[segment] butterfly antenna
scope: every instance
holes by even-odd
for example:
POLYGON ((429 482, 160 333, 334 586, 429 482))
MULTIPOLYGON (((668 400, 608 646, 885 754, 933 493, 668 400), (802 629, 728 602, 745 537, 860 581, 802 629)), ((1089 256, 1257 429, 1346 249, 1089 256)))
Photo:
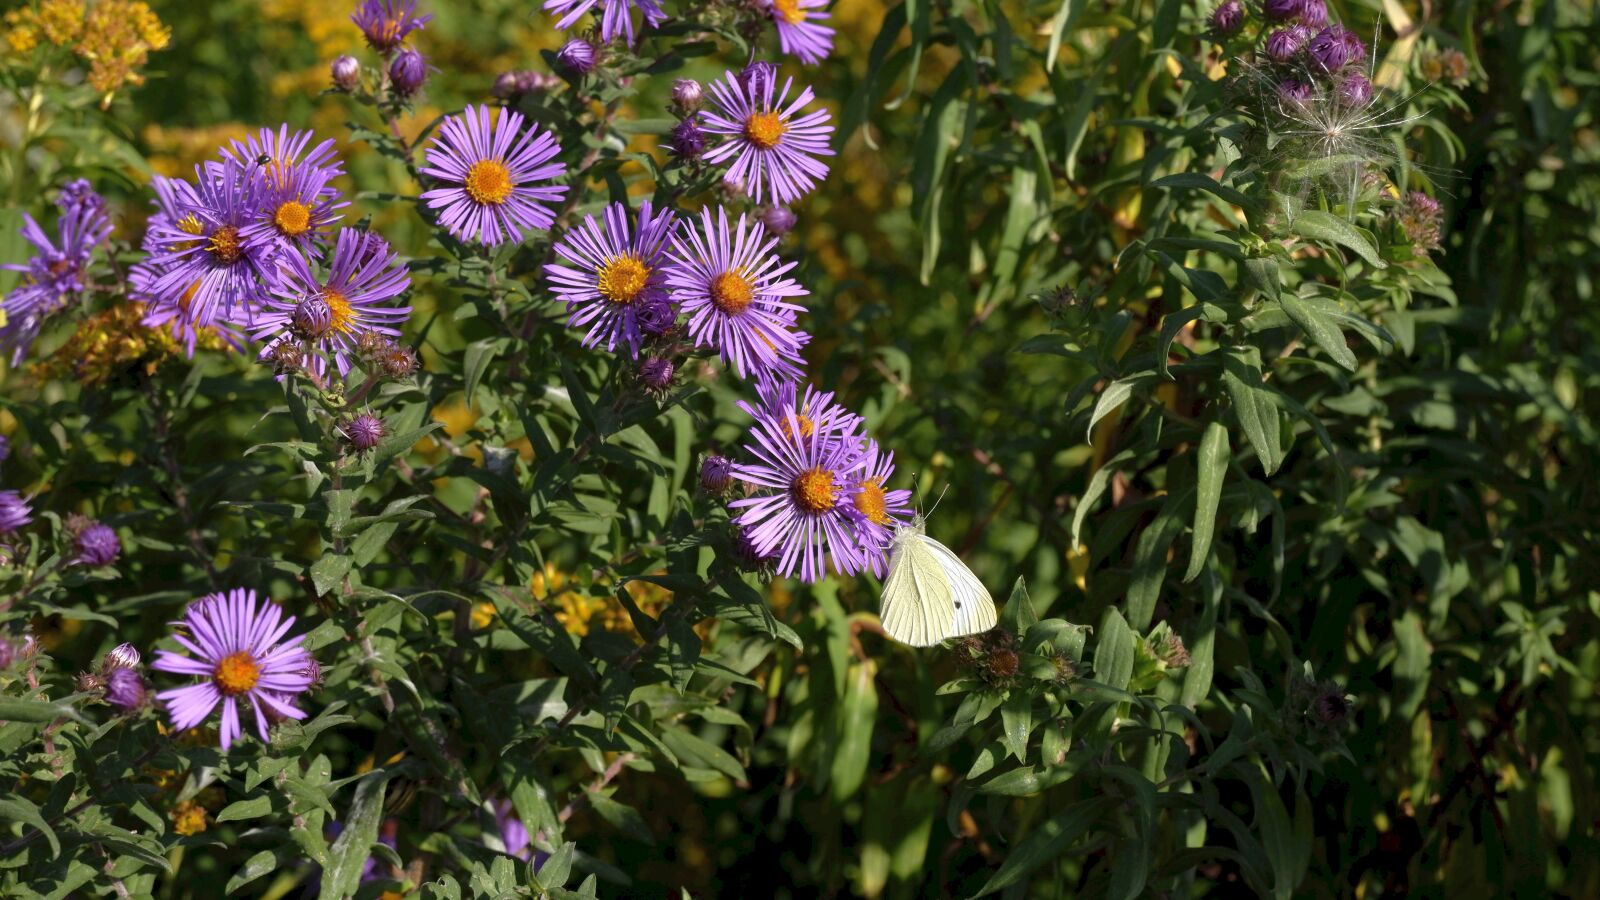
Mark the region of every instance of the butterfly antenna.
POLYGON ((924 518, 932 515, 948 490, 949 485, 946 484, 935 501, 933 507, 924 518))

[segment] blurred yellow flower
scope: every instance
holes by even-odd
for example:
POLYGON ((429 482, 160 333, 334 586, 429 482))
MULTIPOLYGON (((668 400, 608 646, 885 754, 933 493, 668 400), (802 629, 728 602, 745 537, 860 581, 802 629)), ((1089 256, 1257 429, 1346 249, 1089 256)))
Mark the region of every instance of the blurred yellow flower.
MULTIPOLYGON (((151 329, 141 323, 145 305, 137 303, 124 303, 81 320, 71 337, 51 355, 32 364, 29 372, 40 378, 72 378, 86 386, 102 383, 137 367, 150 375, 163 363, 180 355, 183 348, 166 329, 151 329)), ((214 331, 207 330, 198 338, 197 347, 205 349, 220 349, 226 346, 214 331)))
POLYGON ((181 835, 190 836, 202 833, 207 830, 209 819, 207 811, 199 804, 192 800, 181 802, 174 807, 170 814, 174 824, 174 831, 181 835))

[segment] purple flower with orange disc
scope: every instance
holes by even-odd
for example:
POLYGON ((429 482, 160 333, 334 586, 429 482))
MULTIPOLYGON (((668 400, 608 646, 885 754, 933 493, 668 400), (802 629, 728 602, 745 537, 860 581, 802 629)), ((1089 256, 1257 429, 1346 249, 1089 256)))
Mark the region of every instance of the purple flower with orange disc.
POLYGON ((262 179, 270 187, 283 187, 297 171, 310 171, 314 179, 320 182, 322 191, 330 195, 339 193, 330 180, 344 173, 332 139, 325 139, 313 146, 314 132, 307 130, 291 132, 288 124, 283 123, 276 132, 269 128, 262 128, 241 140, 234 139, 220 152, 225 160, 232 160, 262 179))
POLYGON ((738 511, 734 521, 748 536, 752 548, 757 555, 776 555, 776 571, 813 583, 825 575, 825 560, 831 556, 833 568, 844 575, 859 572, 868 562, 856 532, 853 496, 866 462, 859 434, 852 427, 841 432, 838 407, 828 407, 821 419, 805 423, 794 411, 776 416, 758 411, 745 448, 758 461, 735 466, 736 477, 764 492, 760 495, 731 501, 730 508, 738 511))
POLYGON ((699 230, 690 225, 673 241, 672 264, 666 277, 675 299, 688 316, 688 333, 698 346, 713 346, 740 377, 765 370, 793 380, 802 376, 803 361, 799 352, 810 337, 794 328, 797 314, 805 308, 790 299, 809 294, 795 279, 783 277, 796 264, 784 262, 772 251, 778 239, 767 235, 761 222, 749 222, 742 213, 735 227, 730 230, 726 209, 719 209, 715 219, 709 208, 702 208, 699 230))
POLYGON ((600 34, 602 42, 609 42, 619 35, 625 34, 627 45, 635 44, 635 34, 631 11, 637 6, 643 16, 647 25, 652 28, 660 26, 667 17, 657 0, 545 0, 544 10, 560 17, 556 23, 557 29, 566 30, 598 4, 602 5, 600 34))
POLYGON ((768 8, 776 29, 782 51, 795 56, 804 64, 816 64, 826 58, 832 50, 835 29, 820 23, 828 18, 828 0, 768 0, 768 8))
POLYGON ((386 55, 401 46, 411 32, 422 28, 432 19, 431 15, 416 15, 416 0, 364 0, 350 18, 363 33, 370 47, 386 55))
POLYGON ((544 267, 554 292, 568 304, 568 327, 586 329, 583 347, 604 346, 609 352, 624 344, 632 357, 637 357, 645 331, 657 331, 653 324, 663 306, 669 306, 666 247, 676 228, 677 219, 671 211, 657 212, 649 200, 641 204, 636 225, 630 228, 628 207, 614 202, 605 209, 603 226, 590 215, 555 245, 555 252, 570 265, 553 263, 544 267))
POLYGON ((910 524, 913 512, 911 505, 912 491, 907 489, 887 490, 886 485, 894 473, 893 454, 882 450, 876 441, 868 439, 864 450, 865 461, 851 498, 856 530, 861 539, 866 567, 879 577, 885 575, 888 550, 896 527, 910 524))
POLYGON ((258 604, 255 591, 246 588, 206 595, 189 606, 172 637, 189 655, 162 650, 150 667, 154 670, 198 677, 204 680, 188 686, 162 691, 156 695, 168 710, 174 728, 183 731, 201 724, 221 703, 220 745, 226 751, 241 733, 239 706, 247 701, 254 712, 259 736, 264 742, 268 737, 267 710, 282 718, 303 719, 307 714, 292 704, 292 699, 312 686, 310 654, 299 646, 303 636, 283 639, 296 620, 292 615, 285 619, 281 608, 269 601, 258 604))
POLYGON ((207 327, 233 313, 232 318, 249 321, 265 295, 279 247, 273 242, 245 243, 242 231, 255 221, 264 185, 247 169, 230 158, 223 163, 197 166, 197 185, 173 194, 175 215, 152 219, 149 238, 154 242, 150 260, 161 272, 147 290, 151 295, 179 302, 185 326, 207 327))
POLYGON ((540 132, 536 125, 523 130, 524 116, 508 109, 500 110, 498 120, 491 125, 490 107, 477 105, 446 119, 428 148, 428 163, 420 172, 447 185, 421 194, 431 209, 440 209, 440 222, 454 236, 463 241, 476 240, 491 246, 506 240, 521 240, 525 229, 547 230, 556 218, 548 205, 564 197, 569 186, 542 184, 565 173, 565 165, 551 161, 561 150, 550 131, 540 132))
POLYGON ((714 164, 732 160, 726 178, 744 185, 745 192, 759 204, 769 197, 776 203, 791 203, 811 191, 830 169, 816 157, 834 155, 828 141, 834 130, 826 108, 800 114, 815 96, 808 86, 789 101, 794 80, 788 79, 779 90, 774 77, 754 77, 742 80, 730 70, 722 82, 713 82, 709 88, 715 103, 703 116, 704 131, 725 139, 705 154, 705 161, 714 164))
POLYGON ((89 281, 88 271, 94 250, 105 242, 112 230, 103 200, 91 190, 87 181, 76 181, 64 187, 57 201, 61 211, 53 240, 29 214, 22 212, 21 236, 34 247, 34 255, 27 263, 0 265, 0 269, 24 273, 20 284, 0 301, 0 348, 11 349, 13 366, 19 365, 48 317, 63 308, 87 288, 89 281))
MULTIPOLYGON (((326 275, 316 273, 304 256, 285 253, 273 293, 254 323, 253 339, 267 341, 260 356, 268 358, 278 340, 306 340, 333 361, 341 375, 345 374, 364 334, 399 336, 398 326, 410 315, 411 307, 390 304, 410 286, 410 274, 384 239, 355 228, 340 229, 326 275)), ((311 363, 318 372, 325 368, 326 361, 319 357, 311 363)))

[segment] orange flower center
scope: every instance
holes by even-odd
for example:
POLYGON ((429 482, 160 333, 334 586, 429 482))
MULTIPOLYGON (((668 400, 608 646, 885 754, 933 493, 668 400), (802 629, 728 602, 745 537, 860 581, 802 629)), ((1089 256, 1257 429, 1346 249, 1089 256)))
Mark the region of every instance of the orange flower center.
POLYGON ((886 525, 889 521, 886 509, 886 501, 885 492, 881 483, 875 480, 869 480, 862 483, 858 492, 853 499, 853 503, 858 511, 872 522, 881 525, 886 525))
POLYGON ((597 276, 597 291, 611 302, 621 305, 633 304, 645 287, 652 272, 640 259, 631 255, 622 255, 611 259, 602 266, 597 276))
POLYGON ((230 225, 224 225, 212 233, 208 240, 207 250, 221 262, 227 264, 231 264, 237 261, 242 255, 242 246, 237 227, 230 225))
POLYGON ((752 114, 746 121, 744 131, 746 138, 760 149, 771 149, 779 144, 782 137, 789 128, 776 112, 766 111, 752 114))
POLYGON ((774 9, 785 22, 792 25, 799 24, 805 20, 805 13, 799 6, 798 0, 774 0, 773 5, 774 9))
POLYGON ((513 186, 510 172, 507 166, 496 160, 480 160, 472 165, 467 174, 464 185, 465 191, 472 200, 480 204, 497 205, 504 203, 512 192, 513 186))
POLYGON ((256 686, 261 677, 261 669, 248 651, 239 651, 223 658, 217 665, 214 679, 217 686, 225 695, 233 696, 247 692, 256 686))
POLYGON ((709 288, 709 294, 712 304, 720 311, 726 314, 735 315, 743 312, 751 305, 753 298, 753 284, 738 271, 729 271, 718 275, 713 279, 709 288))
POLYGON ((822 513, 834 507, 836 496, 836 488, 833 474, 825 469, 818 467, 801 472, 793 481, 791 487, 791 494, 796 503, 804 510, 811 513, 822 513))
POLYGON ((815 423, 806 415, 799 413, 795 413, 792 420, 788 416, 781 420, 780 429, 784 436, 790 438, 795 437, 792 421, 797 424, 801 437, 810 437, 815 431, 815 423))
POLYGON ((355 317, 352 307, 347 297, 340 291, 331 287, 325 287, 321 298, 327 303, 331 313, 331 330, 347 334, 351 331, 355 317))
POLYGON ((289 200, 280 205, 274 215, 274 223, 280 232, 290 237, 297 237, 306 233, 311 225, 311 210, 309 206, 296 200, 289 200))

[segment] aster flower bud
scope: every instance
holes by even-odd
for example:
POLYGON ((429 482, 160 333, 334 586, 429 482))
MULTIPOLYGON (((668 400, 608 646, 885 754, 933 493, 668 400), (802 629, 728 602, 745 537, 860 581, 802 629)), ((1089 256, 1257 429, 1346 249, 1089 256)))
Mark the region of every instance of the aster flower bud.
POLYGON ((1288 21, 1295 18, 1300 14, 1302 6, 1302 0, 1265 0, 1262 9, 1264 16, 1270 21, 1288 21))
POLYGON ((332 309, 323 296, 311 296, 300 300, 293 309, 291 315, 291 324, 297 336, 316 341, 327 335, 332 329, 333 321, 332 309))
POLYGON ((749 94, 760 95, 764 93, 769 85, 775 84, 778 72, 777 64, 765 61, 753 61, 739 73, 738 78, 739 83, 749 94))
POLYGON ((671 102, 679 111, 688 112, 697 109, 701 102, 703 94, 701 85, 693 79, 679 79, 674 82, 671 92, 671 102))
POLYGON ((340 55, 333 60, 330 67, 331 78, 335 87, 343 91, 353 91, 359 86, 360 82, 361 67, 358 61, 350 55, 340 55))
POLYGON ((1348 65, 1361 62, 1365 57, 1365 48, 1360 38, 1354 33, 1338 25, 1332 25, 1323 29, 1314 36, 1307 45, 1307 51, 1314 62, 1327 72, 1336 72, 1348 65))
POLYGON ((1313 88, 1309 83, 1295 78, 1289 78, 1280 82, 1277 87, 1277 93, 1280 99, 1286 102, 1299 104, 1310 100, 1313 94, 1313 88))
POLYGON ((758 213, 758 217, 769 234, 781 237, 793 229, 797 221, 797 217, 791 210, 784 206, 763 207, 758 213))
POLYGON ((1365 107, 1371 103, 1373 96, 1373 87, 1370 81, 1364 76, 1358 73, 1349 73, 1342 78, 1337 89, 1337 95, 1341 102, 1354 107, 1365 107))
POLYGON ((114 529, 100 522, 91 521, 78 531, 74 542, 75 558, 80 563, 93 567, 110 566, 119 556, 122 548, 118 537, 114 529))
POLYGON ((148 691, 145 680, 135 668, 113 668, 104 678, 104 691, 106 701, 125 712, 134 712, 144 707, 148 701, 148 691))
POLYGON ((580 75, 587 74, 595 68, 598 56, 597 47, 582 38, 576 38, 568 41, 556 54, 557 61, 563 66, 569 70, 580 75))
POLYGON ((314 657, 307 654, 304 659, 300 674, 309 679, 311 683, 310 688, 314 689, 322 684, 323 680, 322 671, 319 664, 314 657))
POLYGON ((10 455, 11 448, 9 439, 0 434, 0 462, 4 462, 10 455))
POLYGON ((704 152, 706 145, 706 134, 696 121, 695 117, 691 116, 678 123, 671 131, 669 141, 669 148, 676 157, 686 161, 696 159, 704 152))
POLYGON ((1295 24, 1274 31, 1266 37, 1265 50, 1270 58, 1277 62, 1288 62, 1298 54, 1312 36, 1310 29, 1302 25, 1295 24))
POLYGON ((32 522, 32 511, 28 502, 16 490, 0 490, 0 535, 10 534, 32 522))
POLYGON ((1414 191, 1407 194, 1395 212, 1395 217, 1402 232, 1415 249, 1425 251, 1438 248, 1441 244, 1440 226, 1442 217, 1442 209, 1439 202, 1423 193, 1414 191))
POLYGON ((99 674, 84 672, 77 675, 74 682, 74 691, 82 694, 99 694, 103 689, 105 681, 99 674))
POLYGON ((733 479, 733 464, 728 458, 714 453, 703 458, 700 474, 700 484, 703 490, 712 495, 721 495, 731 487, 733 479))
POLYGON ((516 88, 518 93, 526 94, 543 92, 559 84, 559 79, 552 75, 535 71, 524 70, 516 72, 516 88))
POLYGON ((141 663, 141 655, 132 643, 122 643, 105 654, 101 661, 100 667, 102 674, 108 674, 111 670, 121 668, 135 668, 141 663))
POLYGON ((1154 649, 1156 657, 1169 669, 1184 668, 1188 667, 1191 662, 1190 656, 1179 634, 1169 632, 1160 641, 1154 649))
POLYGON ((1225 0, 1214 9, 1210 19, 1210 27, 1216 34, 1226 36, 1237 33, 1242 25, 1244 17, 1244 9, 1240 0, 1225 0))
POLYGON ((1328 13, 1324 0, 1301 0, 1299 14, 1300 21, 1312 28, 1320 28, 1326 26, 1328 22, 1328 13))
POLYGON ((293 341, 281 340, 272 346, 266 357, 272 364, 277 375, 288 375, 303 370, 305 362, 305 354, 303 348, 293 341))
POLYGON ((647 334, 662 335, 669 331, 677 321, 677 311, 670 300, 665 294, 646 298, 637 314, 640 329, 647 334))
POLYGON ((770 573, 774 562, 777 558, 776 548, 763 552, 753 542, 747 530, 740 530, 735 541, 735 550, 741 567, 747 571, 764 575, 770 573))
POLYGON ((385 375, 396 380, 409 377, 418 369, 418 360, 414 351, 409 347, 404 345, 391 343, 382 353, 379 361, 385 375))
POLYGON ((17 646, 6 636, 0 634, 0 672, 9 668, 19 655, 17 646))
POLYGON ((374 448, 386 434, 386 430, 381 419, 377 416, 370 413, 364 413, 355 417, 345 426, 344 434, 351 447, 358 452, 363 452, 374 448))
POLYGON ((421 53, 413 49, 407 48, 398 53, 390 64, 389 77, 394 90, 399 96, 408 98, 417 93, 423 86, 427 78, 428 68, 426 60, 421 53))
POLYGON ((1350 704, 1341 686, 1331 682, 1318 685, 1318 690, 1308 709, 1308 714, 1315 723, 1330 731, 1342 731, 1349 719, 1350 704))
POLYGON ((1020 659, 1014 650, 1002 647, 991 651, 984 665, 984 670, 991 680, 998 682, 1006 681, 1015 676, 1020 666, 1020 659))
POLYGON ((638 374, 640 382, 647 392, 657 396, 664 395, 671 387, 677 369, 671 359, 661 357, 649 357, 640 362, 638 374))
POLYGON ((491 90, 491 95, 498 99, 511 99, 519 94, 518 81, 518 73, 514 71, 506 71, 497 75, 491 90))

